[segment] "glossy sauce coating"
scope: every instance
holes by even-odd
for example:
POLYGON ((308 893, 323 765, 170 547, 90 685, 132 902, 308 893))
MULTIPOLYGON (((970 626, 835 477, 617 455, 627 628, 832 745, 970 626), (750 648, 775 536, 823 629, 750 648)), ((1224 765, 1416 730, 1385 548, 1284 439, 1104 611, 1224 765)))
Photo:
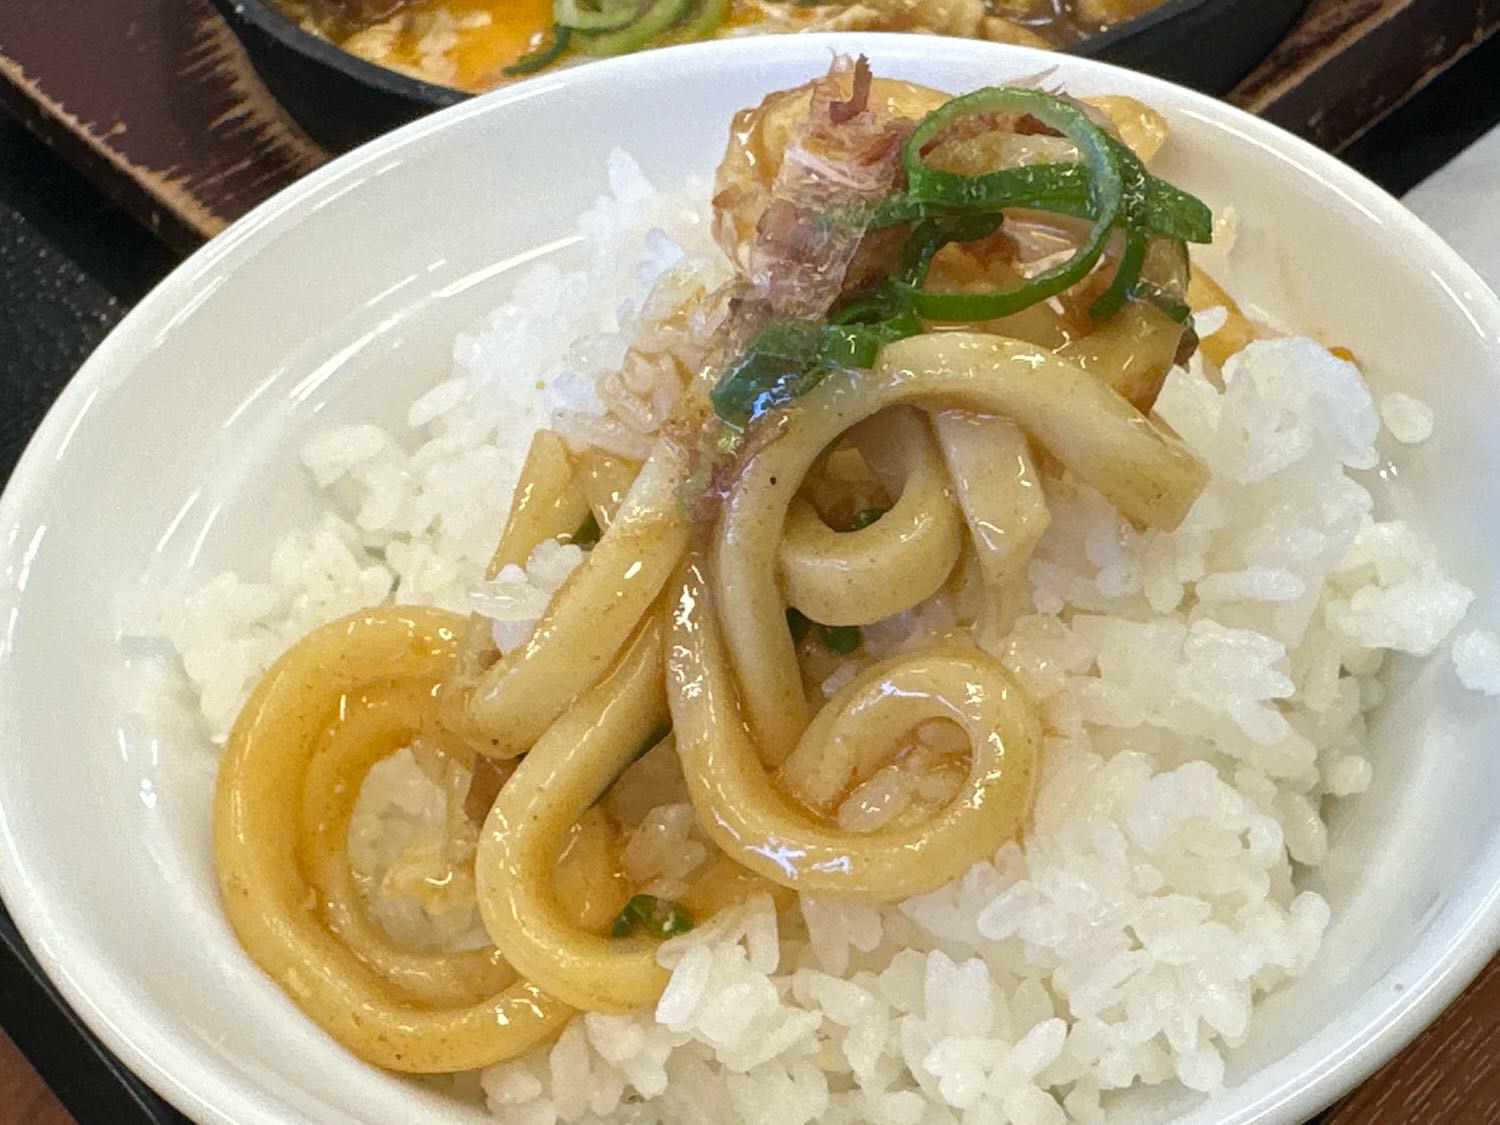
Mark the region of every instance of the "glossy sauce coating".
MULTIPOLYGON (((407 701, 431 699, 431 689, 453 665, 463 620, 438 610, 392 607, 355 614, 310 633, 274 665, 239 716, 223 755, 215 790, 214 842, 222 899, 238 938, 252 958, 317 1023, 361 1057, 389 1069, 425 1073, 465 1071, 508 1057, 548 1037, 571 1012, 527 982, 516 981, 478 1002, 431 1004, 443 998, 427 990, 411 991, 364 960, 323 923, 316 893, 297 858, 304 806, 295 796, 306 792, 308 772, 326 737, 350 711, 350 701, 404 682, 422 685, 407 701)), ((389 748, 390 729, 360 730, 357 724, 349 733, 375 737, 374 749, 389 748)), ((418 711, 402 717, 408 731, 420 730, 426 717, 418 711)))
MULTIPOLYGON (((670 916, 698 921, 757 894, 786 905, 794 891, 891 902, 944 885, 1022 831, 1035 787, 1042 734, 1037 712, 998 659, 977 647, 965 625, 915 634, 879 655, 859 651, 858 630, 977 585, 994 606, 1012 597, 1049 519, 1044 484, 1065 469, 1141 526, 1174 528, 1203 487, 1204 466, 1146 414, 1182 332, 1136 300, 1103 330, 1062 299, 1001 321, 921 333, 885 346, 865 371, 839 367, 738 432, 715 417, 706 390, 774 298, 747 299, 744 279, 702 300, 727 313, 696 362, 678 359, 686 386, 642 463, 573 446, 549 429, 535 434, 488 576, 524 564, 542 541, 570 541, 587 520, 600 534, 525 635, 435 609, 382 606, 313 631, 273 666, 242 712, 226 750, 216 790, 215 849, 226 910, 247 952, 313 1020, 363 1058, 395 1070, 429 1073, 472 1069, 519 1054, 554 1034, 575 1010, 624 1013, 650 1007, 668 979, 651 936, 610 925, 633 890, 619 863, 620 828, 606 812, 628 787, 617 781, 653 745, 677 760, 658 803, 690 801, 710 857, 680 881, 670 916), (463 830, 447 830, 448 880, 471 891, 493 947, 443 955, 403 948, 370 917, 347 857, 350 816, 371 766, 412 743, 452 765, 470 764, 463 830), (931 756, 933 795, 877 827, 841 815, 855 788, 937 729, 947 742, 931 756), (788 608, 857 637, 835 662, 842 688, 791 633, 788 608), (879 510, 851 529, 829 515, 856 495, 879 510)), ((822 83, 780 93, 738 118, 715 198, 716 236, 733 259, 753 262, 776 225, 759 222, 784 187, 782 156, 815 105, 824 117, 849 72, 836 66, 822 83)), ((1062 233, 1022 220, 994 240, 946 250, 936 280, 959 288, 1024 275, 1023 243, 1044 256, 1062 233)), ((1056 140, 1005 128, 1000 141, 959 138, 950 162, 1027 158, 1056 140)), ((934 90, 876 80, 867 114, 911 119, 947 98, 934 90)), ((1143 107, 1115 106, 1150 146, 1153 122, 1143 107)), ((813 285, 780 297, 829 302, 839 295, 813 285)), ((806 187, 807 168, 783 162, 806 187)))
POLYGON ((735 691, 711 591, 701 561, 690 560, 684 567, 674 608, 668 662, 669 697, 685 774, 706 830, 728 857, 777 883, 811 893, 886 900, 922 893, 950 880, 1015 834, 1030 802, 1041 732, 1034 714, 1000 664, 976 650, 939 650, 883 662, 865 670, 825 706, 804 733, 787 765, 795 771, 804 757, 817 770, 836 770, 863 747, 883 746, 891 735, 930 718, 947 718, 959 724, 971 740, 972 760, 969 777, 959 795, 925 823, 864 833, 844 832, 799 806, 774 782, 734 711, 735 691))

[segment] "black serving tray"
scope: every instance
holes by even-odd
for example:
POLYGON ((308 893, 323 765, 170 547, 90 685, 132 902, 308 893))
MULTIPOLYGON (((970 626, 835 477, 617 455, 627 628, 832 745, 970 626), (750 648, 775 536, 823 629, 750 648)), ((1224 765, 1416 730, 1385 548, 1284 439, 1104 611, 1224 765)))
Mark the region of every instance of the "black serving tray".
MULTIPOLYGON (((213 0, 241 41, 268 90, 313 139, 333 151, 343 151, 432 110, 466 99, 466 92, 405 75, 354 56, 300 27, 266 0, 213 0)), ((1068 51, 1151 73, 1216 95, 1225 93, 1277 44, 1306 8, 1308 0, 1168 0, 1158 8, 1072 46, 1068 51)))
MULTIPOLYGON (((0 1021, 64 1105, 82 1125, 189 1125, 188 1120, 161 1099, 107 1051, 71 1011, 33 960, 8 915, 0 907, 0 1021)), ((8 1120, 5 1107, 0 1105, 0 1120, 8 1120)))
POLYGON ((1150 74, 1215 95, 1225 94, 1272 50, 1303 13, 1309 0, 1169 0, 1160 7, 1071 46, 1070 53, 1105 61, 1150 74))

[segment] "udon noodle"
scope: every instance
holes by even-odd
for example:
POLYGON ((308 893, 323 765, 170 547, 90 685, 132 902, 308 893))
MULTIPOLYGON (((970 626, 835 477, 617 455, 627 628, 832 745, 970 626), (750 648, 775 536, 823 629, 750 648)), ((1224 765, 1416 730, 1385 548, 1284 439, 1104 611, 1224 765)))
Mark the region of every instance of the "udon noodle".
POLYGON ((1174 528, 1202 488, 1206 474, 1176 438, 1142 412, 1186 343, 1186 273, 1155 269, 1179 259, 1182 235, 1123 218, 1078 276, 1035 296, 1106 211, 1129 206, 1107 195, 1110 178, 1146 175, 1105 114, 1028 90, 953 122, 932 148, 901 152, 918 115, 957 103, 840 62, 829 77, 794 93, 799 117, 773 94, 760 117, 741 118, 719 186, 720 231, 745 272, 727 291, 702 298, 721 310, 721 327, 644 464, 569 446, 551 429, 536 434, 489 572, 523 561, 545 539, 578 540, 589 523, 603 532, 521 645, 499 652, 487 621, 416 606, 378 606, 312 632, 277 661, 239 717, 220 770, 215 807, 216 858, 226 910, 245 949, 315 1022, 358 1055, 390 1070, 429 1073, 468 1070, 516 1055, 555 1033, 573 1010, 624 1012, 652 1005, 668 977, 655 958, 658 939, 756 891, 787 889, 870 900, 897 900, 944 884, 1023 830, 1037 773, 1042 721, 1002 663, 958 635, 863 665, 826 703, 808 698, 796 619, 839 634, 911 609, 955 583, 978 587, 1003 616, 1048 519, 1047 482, 1066 474, 1092 487, 1138 526, 1174 528), (364 776, 386 755, 408 745, 472 768, 483 820, 471 865, 489 947, 454 953, 409 950, 372 919, 349 869, 348 825, 364 776), (674 747, 700 827, 718 851, 679 902, 620 912, 613 826, 598 801, 627 766, 666 737, 674 747), (842 827, 833 813, 841 800, 932 722, 962 734, 948 799, 869 832, 842 827), (921 162, 986 188, 1042 157, 1070 184, 1090 146, 1109 155, 1083 193, 1053 202, 1032 182, 1022 208, 976 232, 959 206, 917 196, 921 162), (837 361, 764 344, 791 309, 802 336, 850 350, 837 361), (885 502, 850 522, 835 461, 885 502), (865 205, 885 197, 926 215, 881 225, 865 205), (954 294, 980 295, 978 316, 921 312, 954 294), (747 144, 765 146, 772 117, 779 135, 771 164, 733 158, 747 144), (766 373, 743 415, 727 406, 736 383, 766 373), (1122 308, 1099 314, 1114 275, 1133 270, 1122 308), (877 312, 862 319, 836 312, 874 299, 877 312), (926 276, 910 272, 914 242, 926 276))

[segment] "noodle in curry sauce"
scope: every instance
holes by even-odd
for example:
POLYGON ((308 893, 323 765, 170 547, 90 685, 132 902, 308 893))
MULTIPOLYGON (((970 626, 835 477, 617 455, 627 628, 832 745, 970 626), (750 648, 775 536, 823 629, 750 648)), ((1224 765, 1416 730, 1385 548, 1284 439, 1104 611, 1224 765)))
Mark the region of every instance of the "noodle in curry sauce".
POLYGON ((845 650, 864 626, 914 607, 948 585, 969 584, 1003 616, 1047 521, 1047 481, 1071 473, 1141 527, 1176 527, 1205 483, 1204 467, 1147 412, 1167 370, 1193 348, 1185 241, 1208 239, 1207 208, 1143 168, 1165 131, 1152 111, 1118 98, 1091 105, 1029 89, 995 88, 960 98, 871 76, 863 61, 838 60, 829 75, 740 114, 715 189, 716 234, 741 271, 727 289, 703 297, 720 324, 645 463, 577 454, 552 430, 537 433, 489 572, 525 559, 545 539, 596 541, 522 644, 499 652, 487 621, 417 606, 378 606, 313 631, 274 664, 235 724, 218 778, 213 822, 224 906, 246 951, 315 1022, 363 1059, 396 1071, 443 1074, 514 1057, 557 1032, 572 1011, 625 1012, 653 1005, 668 979, 655 954, 659 941, 754 893, 797 891, 888 902, 944 885, 1023 830, 1037 775, 1043 723, 1001 662, 957 635, 865 665, 820 707, 807 696, 804 665, 819 645, 845 650), (407 950, 370 918, 349 870, 348 823, 365 774, 384 757, 410 744, 474 770, 469 802, 481 824, 471 872, 490 947, 453 954, 407 950), (663 739, 675 748, 699 825, 718 851, 678 903, 622 896, 611 821, 598 802, 624 769, 663 739), (961 734, 962 750, 946 754, 949 797, 869 832, 843 827, 832 813, 841 800, 931 722, 961 734))

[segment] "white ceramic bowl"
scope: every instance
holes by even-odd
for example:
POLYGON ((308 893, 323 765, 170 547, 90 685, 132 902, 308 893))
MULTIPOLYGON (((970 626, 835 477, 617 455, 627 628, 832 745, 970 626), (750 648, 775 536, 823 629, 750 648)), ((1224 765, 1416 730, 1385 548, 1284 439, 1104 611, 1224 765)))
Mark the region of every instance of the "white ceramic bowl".
MULTIPOLYGON (((397 422, 417 388, 445 376, 454 332, 504 297, 512 268, 541 255, 568 255, 573 217, 602 189, 609 148, 627 145, 658 184, 713 168, 732 112, 826 67, 831 49, 866 51, 878 71, 960 91, 1050 69, 1073 92, 1126 91, 1164 110, 1175 132, 1162 174, 1241 216, 1234 283, 1260 309, 1361 356, 1375 389, 1408 388, 1437 407, 1437 434, 1427 445, 1393 454, 1394 506, 1416 519, 1480 598, 1469 619, 1495 623, 1497 541, 1483 519, 1500 510, 1499 302, 1455 253, 1389 197, 1325 154, 1225 105, 1149 78, 1071 58, 926 36, 806 36, 711 42, 546 75, 430 117, 329 165, 255 211, 185 263, 126 319, 82 369, 47 418, 0 501, 0 889, 28 942, 65 995, 112 1050, 191 1117, 213 1122, 409 1122, 444 1110, 451 1121, 478 1117, 423 1088, 364 1066, 316 1031, 242 955, 218 910, 208 844, 213 749, 172 715, 177 701, 137 694, 118 637, 140 592, 233 569, 262 572, 270 542, 313 510, 295 451, 316 424, 357 419, 397 422)), ((1249 1041, 1233 1055, 1229 1087, 1212 1101, 1159 1091, 1136 1102, 1140 1114, 1192 1122, 1300 1121, 1371 1071, 1439 1011, 1497 948, 1500 824, 1490 810, 1500 783, 1500 709, 1458 688, 1447 659, 1401 667, 1374 734, 1375 788, 1338 811, 1327 878, 1336 917, 1315 971, 1265 1004, 1249 1041)))

